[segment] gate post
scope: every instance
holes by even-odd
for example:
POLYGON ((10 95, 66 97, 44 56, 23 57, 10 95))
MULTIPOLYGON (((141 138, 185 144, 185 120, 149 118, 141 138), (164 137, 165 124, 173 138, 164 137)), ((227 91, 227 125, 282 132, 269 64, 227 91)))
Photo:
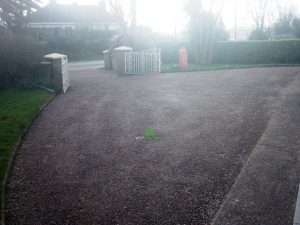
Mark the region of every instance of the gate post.
POLYGON ((111 70, 112 68, 112 62, 111 55, 109 51, 110 50, 104 50, 106 51, 102 51, 102 52, 104 56, 104 61, 105 69, 107 70, 111 70))
POLYGON ((69 79, 68 64, 68 60, 66 55, 64 55, 56 53, 54 53, 44 56, 44 58, 46 61, 51 63, 50 72, 50 77, 54 80, 55 90, 56 92, 60 92, 62 91, 65 93, 67 90, 69 86, 69 79))
POLYGON ((125 57, 126 52, 131 52, 134 50, 130 47, 124 46, 116 48, 115 47, 112 59, 112 65, 114 70, 116 70, 119 75, 124 75, 126 71, 125 71, 126 66, 126 62, 125 57))

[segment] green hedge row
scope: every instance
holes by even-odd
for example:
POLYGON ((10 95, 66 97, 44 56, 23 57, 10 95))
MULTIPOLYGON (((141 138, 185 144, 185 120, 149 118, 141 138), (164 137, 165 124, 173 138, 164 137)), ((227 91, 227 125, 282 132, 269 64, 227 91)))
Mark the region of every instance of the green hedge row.
POLYGON ((300 40, 275 40, 273 41, 239 41, 237 42, 233 41, 219 42, 216 47, 214 57, 214 63, 231 64, 300 64, 300 40))

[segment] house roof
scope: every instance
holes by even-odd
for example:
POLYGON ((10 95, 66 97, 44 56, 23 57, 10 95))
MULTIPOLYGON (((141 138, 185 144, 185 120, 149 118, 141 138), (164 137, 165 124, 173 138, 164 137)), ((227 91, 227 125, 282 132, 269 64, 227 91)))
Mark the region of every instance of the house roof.
POLYGON ((53 22, 57 23, 61 22, 70 23, 119 23, 118 18, 108 12, 103 8, 99 6, 95 5, 82 6, 75 3, 70 5, 66 5, 53 3, 51 3, 46 6, 38 10, 30 16, 28 22, 32 23, 37 22, 35 23, 53 22))

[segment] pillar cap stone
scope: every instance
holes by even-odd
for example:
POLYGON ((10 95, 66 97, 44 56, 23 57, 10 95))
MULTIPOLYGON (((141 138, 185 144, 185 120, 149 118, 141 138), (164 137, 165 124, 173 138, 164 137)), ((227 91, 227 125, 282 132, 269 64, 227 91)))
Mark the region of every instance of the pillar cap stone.
POLYGON ((49 59, 54 59, 67 58, 67 56, 62 54, 57 53, 53 53, 51 54, 45 55, 44 58, 49 59))
POLYGON ((120 46, 122 47, 115 48, 114 51, 132 51, 133 49, 133 48, 125 46, 120 46))

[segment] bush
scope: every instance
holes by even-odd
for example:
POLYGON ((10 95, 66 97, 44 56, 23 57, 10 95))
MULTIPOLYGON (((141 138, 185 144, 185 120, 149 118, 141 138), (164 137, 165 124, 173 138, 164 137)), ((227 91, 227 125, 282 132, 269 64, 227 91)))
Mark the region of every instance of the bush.
POLYGON ((49 40, 45 42, 43 42, 47 54, 50 53, 55 53, 53 52, 64 54, 68 56, 68 59, 72 61, 79 60, 101 59, 103 54, 101 52, 109 48, 109 40, 88 40, 84 41, 81 39, 72 38, 64 37, 60 37, 58 38, 54 38, 49 40))
POLYGON ((236 42, 232 41, 224 42, 219 42, 216 47, 214 58, 214 63, 235 64, 296 64, 300 63, 300 40, 275 40, 273 41, 246 41, 236 42))
POLYGON ((248 39, 251 40, 266 40, 268 39, 267 35, 265 31, 256 29, 257 30, 253 30, 250 35, 248 39))
POLYGON ((90 41, 101 40, 110 40, 114 35, 118 34, 118 31, 104 30, 89 30, 83 31, 81 30, 80 34, 79 39, 90 41))
POLYGON ((74 36, 75 37, 66 37, 64 36, 47 38, 46 40, 42 42, 44 46, 45 50, 47 54, 57 52, 55 53, 60 53, 68 56, 69 61, 81 61, 98 59, 102 59, 103 55, 102 51, 107 50, 110 45, 110 38, 118 32, 114 31, 90 30, 80 30, 80 33, 78 37, 74 36))
POLYGON ((140 51, 154 48, 154 43, 153 39, 154 39, 151 29, 144 27, 139 26, 134 30, 136 31, 128 30, 122 41, 123 42, 122 45, 128 46, 132 47, 134 51, 140 51))
POLYGON ((189 62, 194 62, 194 58, 189 42, 185 41, 167 40, 165 41, 157 41, 156 44, 155 44, 157 48, 161 48, 161 52, 162 62, 166 64, 169 63, 178 63, 179 59, 179 49, 182 47, 186 47, 188 51, 188 58, 189 62))
POLYGON ((296 35, 297 38, 300 38, 300 18, 295 18, 292 22, 292 28, 294 35, 296 35))
POLYGON ((36 64, 40 61, 44 53, 40 44, 31 38, 26 36, 9 33, 6 33, 0 36, 0 89, 8 87, 14 84, 18 81, 23 79, 32 77, 34 74, 34 68, 36 64))

